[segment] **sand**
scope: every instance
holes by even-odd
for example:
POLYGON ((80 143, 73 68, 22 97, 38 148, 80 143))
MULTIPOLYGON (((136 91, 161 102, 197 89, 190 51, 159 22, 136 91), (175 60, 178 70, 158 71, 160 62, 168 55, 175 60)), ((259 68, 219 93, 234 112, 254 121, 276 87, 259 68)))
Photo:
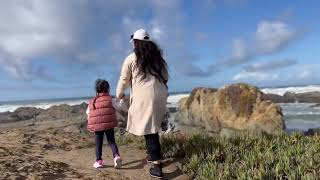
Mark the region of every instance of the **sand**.
MULTIPOLYGON (((61 120, 54 121, 36 122, 30 121, 7 124, 0 124, 0 179, 113 179, 117 180, 126 179, 133 179, 137 180, 152 179, 149 175, 148 171, 150 164, 146 162, 145 157, 146 157, 145 150, 141 150, 132 144, 118 146, 123 160, 123 165, 121 169, 113 169, 112 152, 106 144, 103 148, 103 158, 106 164, 104 168, 96 169, 92 167, 95 159, 94 140, 94 135, 80 132, 78 128, 78 122, 72 122, 61 120)), ((164 161, 164 179, 189 179, 176 167, 176 162, 172 159, 168 159, 164 161)))

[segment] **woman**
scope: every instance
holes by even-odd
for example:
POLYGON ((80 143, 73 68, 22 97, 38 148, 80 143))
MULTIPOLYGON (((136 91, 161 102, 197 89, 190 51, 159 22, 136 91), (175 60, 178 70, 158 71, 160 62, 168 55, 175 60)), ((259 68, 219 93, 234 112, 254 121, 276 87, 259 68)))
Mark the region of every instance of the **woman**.
POLYGON ((153 164, 149 171, 151 176, 159 178, 162 178, 162 166, 160 162, 161 156, 159 137, 158 133, 161 129, 161 123, 164 117, 166 106, 168 92, 167 91, 168 72, 166 63, 162 56, 162 52, 154 42, 150 40, 148 33, 142 29, 138 29, 131 37, 131 42, 133 42, 134 49, 134 53, 130 54, 125 60, 122 68, 120 78, 118 83, 116 95, 118 99, 123 98, 125 90, 130 86, 130 107, 128 113, 127 131, 132 134, 145 137, 147 149, 149 154, 148 161, 152 162, 153 164))

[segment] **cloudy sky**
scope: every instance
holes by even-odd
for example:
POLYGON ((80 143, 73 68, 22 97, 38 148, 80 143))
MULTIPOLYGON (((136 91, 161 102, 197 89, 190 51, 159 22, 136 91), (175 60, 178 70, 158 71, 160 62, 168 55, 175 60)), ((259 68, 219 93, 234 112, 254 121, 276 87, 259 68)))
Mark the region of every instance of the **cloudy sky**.
POLYGON ((185 91, 197 86, 219 87, 233 82, 246 82, 262 87, 294 85, 320 84, 320 26, 319 22, 320 16, 319 10, 320 2, 316 0, 305 1, 299 0, 274 0, 270 1, 258 0, 202 0, 192 1, 170 0, 29 0, 2 0, 0 6, 0 101, 26 99, 53 98, 88 96, 94 95, 93 88, 94 79, 104 78, 110 81, 112 94, 114 92, 123 60, 133 50, 129 40, 130 35, 138 28, 144 28, 149 31, 153 40, 158 43, 163 50, 170 69, 170 91, 185 91))

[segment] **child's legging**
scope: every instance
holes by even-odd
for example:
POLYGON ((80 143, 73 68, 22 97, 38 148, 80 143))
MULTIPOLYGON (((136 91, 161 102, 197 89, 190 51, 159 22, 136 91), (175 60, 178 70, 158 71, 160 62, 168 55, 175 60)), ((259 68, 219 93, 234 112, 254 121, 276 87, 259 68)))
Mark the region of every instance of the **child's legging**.
POLYGON ((96 160, 102 160, 101 155, 102 157, 102 152, 103 140, 104 134, 106 135, 108 143, 111 148, 114 157, 120 155, 118 149, 117 145, 115 141, 114 133, 114 129, 107 129, 109 130, 99 131, 95 132, 95 136, 96 150, 96 160))

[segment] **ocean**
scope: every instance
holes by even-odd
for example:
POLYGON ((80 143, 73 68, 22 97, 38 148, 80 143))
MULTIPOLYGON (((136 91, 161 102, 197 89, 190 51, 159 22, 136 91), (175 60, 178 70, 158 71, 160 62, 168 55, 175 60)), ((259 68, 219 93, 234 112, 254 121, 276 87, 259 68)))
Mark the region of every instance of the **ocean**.
MULTIPOLYGON (((279 104, 282 108, 283 112, 287 130, 290 131, 304 131, 310 128, 320 128, 320 107, 313 108, 309 106, 315 105, 311 103, 281 103, 279 104)), ((46 109, 54 105, 66 104, 71 105, 76 105, 81 103, 86 102, 91 98, 88 97, 84 97, 80 98, 74 98, 52 99, 34 100, 22 101, 18 101, 0 102, 0 113, 9 111, 11 112, 20 107, 35 107, 39 108, 46 109)), ((309 86, 290 87, 272 88, 262 88, 261 90, 266 93, 271 93, 275 94, 282 95, 286 92, 292 92, 299 93, 316 91, 320 91, 320 85, 311 85, 309 86)), ((173 107, 177 107, 180 99, 189 95, 186 91, 181 93, 172 93, 168 98, 168 106, 173 107)))
POLYGON ((9 111, 12 112, 16 109, 20 107, 34 107, 39 108, 46 109, 52 106, 57 105, 65 104, 72 105, 76 105, 86 102, 91 98, 88 97, 81 97, 77 98, 70 98, 52 99, 48 99, 32 100, 12 101, 4 102, 0 102, 0 113, 9 111))

